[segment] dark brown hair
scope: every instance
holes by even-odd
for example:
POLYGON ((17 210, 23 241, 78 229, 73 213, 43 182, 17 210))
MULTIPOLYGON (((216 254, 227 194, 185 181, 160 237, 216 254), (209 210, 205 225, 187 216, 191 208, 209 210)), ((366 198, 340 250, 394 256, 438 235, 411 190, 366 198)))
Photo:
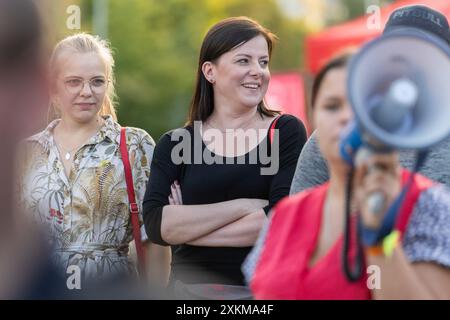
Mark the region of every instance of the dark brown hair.
POLYGON ((321 69, 316 76, 313 83, 311 97, 311 104, 312 108, 314 108, 319 90, 324 79, 328 72, 334 69, 345 67, 347 66, 350 60, 357 50, 354 48, 349 48, 344 51, 339 53, 330 59, 321 69))
MULTIPOLYGON (((212 113, 214 109, 214 98, 212 85, 205 77, 202 71, 203 64, 208 61, 215 62, 221 55, 254 38, 259 35, 264 36, 268 45, 269 57, 271 56, 274 42, 277 38, 275 35, 255 21, 247 17, 233 17, 222 20, 211 28, 206 35, 203 41, 199 57, 195 92, 191 102, 190 110, 187 122, 187 125, 192 125, 194 121, 205 121, 212 113)), ((279 114, 280 112, 268 109, 263 99, 258 106, 258 110, 261 115, 272 116, 279 114)))

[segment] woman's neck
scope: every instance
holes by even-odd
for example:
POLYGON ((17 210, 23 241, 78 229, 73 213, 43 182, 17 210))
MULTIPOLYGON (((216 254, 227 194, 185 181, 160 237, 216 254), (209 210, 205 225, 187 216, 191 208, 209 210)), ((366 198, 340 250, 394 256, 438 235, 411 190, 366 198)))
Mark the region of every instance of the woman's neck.
MULTIPOLYGON (((345 210, 345 201, 350 200, 351 213, 353 213, 355 208, 354 205, 354 198, 353 200, 354 189, 351 196, 347 196, 347 189, 348 177, 349 171, 347 167, 343 166, 336 166, 330 165, 330 176, 329 187, 327 196, 327 200, 332 198, 332 202, 336 204, 340 209, 345 210)), ((344 213, 344 211, 341 212, 344 213)))
POLYGON ((218 126, 222 129, 234 129, 247 127, 255 120, 258 113, 257 108, 246 108, 238 109, 228 105, 215 104, 214 112, 209 116, 208 121, 218 126))
POLYGON ((343 198, 345 196, 347 179, 347 173, 343 170, 330 170, 329 195, 330 194, 331 194, 335 197, 341 197, 343 198))
POLYGON ((65 117, 61 118, 61 120, 57 127, 59 127, 59 130, 63 131, 67 133, 74 134, 85 132, 89 132, 96 131, 99 127, 103 121, 100 116, 98 116, 86 123, 81 123, 71 119, 65 117))
POLYGON ((70 148, 76 146, 87 139, 95 134, 99 129, 104 122, 104 120, 99 116, 87 123, 80 123, 63 117, 54 130, 54 134, 57 138, 57 140, 66 142, 65 147, 70 148))
POLYGON ((341 235, 344 225, 346 181, 346 172, 342 170, 336 170, 337 168, 330 167, 330 177, 329 186, 322 212, 321 233, 321 238, 320 242, 328 249, 338 238, 341 235))

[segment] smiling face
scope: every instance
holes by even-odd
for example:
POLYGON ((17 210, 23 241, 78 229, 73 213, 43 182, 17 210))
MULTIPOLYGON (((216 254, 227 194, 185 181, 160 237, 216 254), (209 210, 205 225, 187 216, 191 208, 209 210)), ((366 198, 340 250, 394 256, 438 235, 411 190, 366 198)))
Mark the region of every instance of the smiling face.
POLYGON ((63 52, 58 59, 56 70, 57 69, 54 90, 52 98, 56 103, 61 114, 62 119, 66 118, 79 123, 88 123, 94 120, 98 114, 105 99, 107 83, 106 67, 105 63, 99 54, 93 52, 85 53, 63 52))
POLYGON ((353 117, 353 113, 346 95, 346 83, 347 71, 345 67, 330 69, 324 77, 319 89, 314 107, 314 122, 317 129, 317 136, 320 149, 322 153, 329 163, 334 162, 343 162, 340 156, 339 147, 340 139, 342 131, 353 117))
POLYGON ((230 51, 223 54, 213 63, 207 61, 204 65, 203 70, 205 77, 214 83, 214 100, 219 104, 232 105, 238 108, 252 108, 257 106, 263 99, 267 91, 270 78, 269 65, 269 54, 267 41, 261 34, 230 51))

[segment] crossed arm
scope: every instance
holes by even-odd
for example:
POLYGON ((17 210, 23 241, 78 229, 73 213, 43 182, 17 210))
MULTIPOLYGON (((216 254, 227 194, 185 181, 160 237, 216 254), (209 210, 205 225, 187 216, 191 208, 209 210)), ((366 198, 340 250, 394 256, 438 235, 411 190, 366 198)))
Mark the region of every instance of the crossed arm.
POLYGON ((265 212, 262 208, 268 204, 268 200, 254 199, 239 199, 204 205, 183 205, 180 186, 175 182, 171 188, 171 194, 169 197, 169 205, 163 207, 163 211, 161 227, 161 233, 163 240, 171 244, 180 244, 185 243, 191 245, 217 247, 244 247, 253 245, 266 218, 265 212))

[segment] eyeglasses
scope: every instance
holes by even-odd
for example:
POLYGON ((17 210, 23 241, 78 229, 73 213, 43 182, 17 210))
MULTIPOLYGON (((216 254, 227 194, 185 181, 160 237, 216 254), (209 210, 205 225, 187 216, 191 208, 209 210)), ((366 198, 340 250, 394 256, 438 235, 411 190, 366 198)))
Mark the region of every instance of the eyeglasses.
POLYGON ((110 80, 100 77, 98 78, 94 78, 89 80, 85 80, 80 78, 70 78, 64 80, 64 85, 68 93, 73 94, 79 94, 83 89, 86 82, 88 81, 91 92, 95 94, 101 94, 105 92, 109 81, 110 80))

